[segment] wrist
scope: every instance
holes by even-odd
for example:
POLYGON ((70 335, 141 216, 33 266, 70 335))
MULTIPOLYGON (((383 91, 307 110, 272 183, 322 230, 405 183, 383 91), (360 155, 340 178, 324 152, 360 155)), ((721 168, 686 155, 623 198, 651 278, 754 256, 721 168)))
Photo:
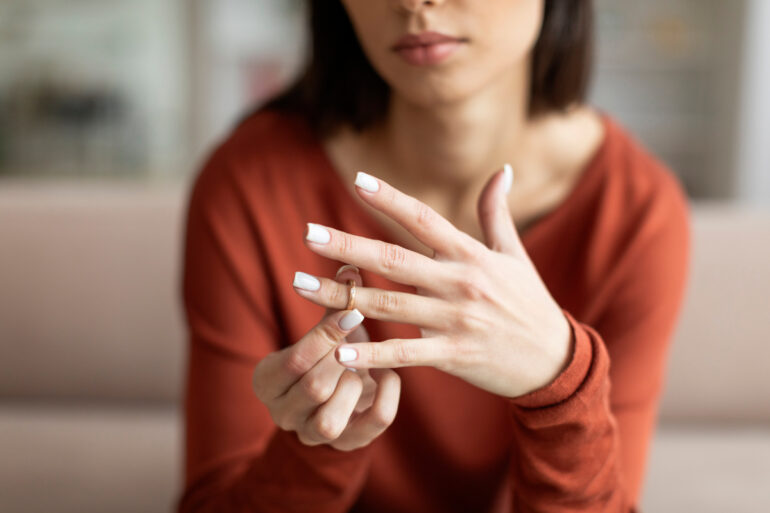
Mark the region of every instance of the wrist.
POLYGON ((555 381, 564 371, 568 367, 571 360, 574 349, 574 343, 570 323, 559 307, 554 322, 549 334, 548 341, 546 345, 547 349, 545 355, 546 362, 544 366, 545 370, 539 388, 546 387, 555 381))

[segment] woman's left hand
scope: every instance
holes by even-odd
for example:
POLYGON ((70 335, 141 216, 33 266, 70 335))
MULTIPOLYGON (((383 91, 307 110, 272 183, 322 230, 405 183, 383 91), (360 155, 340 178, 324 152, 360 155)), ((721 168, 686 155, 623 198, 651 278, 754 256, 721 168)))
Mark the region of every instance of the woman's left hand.
MULTIPOLYGON (((568 363, 571 352, 571 328, 561 309, 550 294, 524 249, 509 212, 506 196, 512 182, 512 173, 507 165, 489 180, 479 198, 478 213, 486 245, 458 229, 427 205, 399 191, 382 180, 359 172, 356 182, 358 195, 368 204, 395 220, 435 253, 433 258, 401 247, 309 223, 305 240, 307 247, 319 255, 363 268, 396 282, 415 286, 417 295, 368 287, 357 287, 355 306, 368 318, 419 325, 422 338, 343 344, 337 348, 337 360, 351 368, 390 368, 408 366, 432 366, 500 396, 511 398, 526 394, 552 382, 568 363)), ((319 278, 322 286, 316 291, 297 290, 303 297, 328 308, 344 308, 348 298, 348 286, 326 278, 319 278)))

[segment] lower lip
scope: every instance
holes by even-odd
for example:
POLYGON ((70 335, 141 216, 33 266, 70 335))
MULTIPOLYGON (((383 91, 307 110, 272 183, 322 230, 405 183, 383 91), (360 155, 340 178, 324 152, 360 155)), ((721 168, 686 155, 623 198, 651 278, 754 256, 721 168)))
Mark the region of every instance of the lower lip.
POLYGON ((421 66, 435 65, 443 61, 453 54, 461 44, 459 41, 449 41, 428 45, 402 48, 395 51, 410 65, 421 66))

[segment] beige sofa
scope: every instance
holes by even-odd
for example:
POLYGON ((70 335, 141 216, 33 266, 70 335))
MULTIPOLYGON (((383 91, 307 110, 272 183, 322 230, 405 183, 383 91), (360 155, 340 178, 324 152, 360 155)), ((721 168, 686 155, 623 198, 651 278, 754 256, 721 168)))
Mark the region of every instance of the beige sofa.
MULTIPOLYGON (((114 184, 66 185, 3 182, 0 191, 0 512, 170 512, 180 485, 181 443, 178 401, 183 373, 184 333, 178 287, 185 187, 114 184)), ((644 498, 646 511, 770 511, 770 231, 770 212, 723 205, 701 205, 694 208, 694 263, 687 301, 670 362, 661 426, 655 441, 644 498)))

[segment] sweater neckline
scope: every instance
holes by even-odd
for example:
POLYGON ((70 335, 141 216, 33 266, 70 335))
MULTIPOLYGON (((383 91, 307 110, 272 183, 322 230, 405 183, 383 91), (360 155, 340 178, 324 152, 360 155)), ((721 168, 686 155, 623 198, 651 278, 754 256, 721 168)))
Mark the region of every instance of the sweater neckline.
MULTIPOLYGON (((539 238, 541 232, 547 232, 549 226, 556 224, 563 218, 567 219, 571 218, 570 210, 591 187, 596 177, 600 175, 606 155, 613 137, 614 127, 612 120, 603 110, 597 110, 604 128, 604 138, 580 173, 573 187, 562 201, 553 208, 534 219, 525 230, 519 232, 519 236, 525 247, 529 247, 532 241, 539 238)), ((353 216, 358 219, 363 221, 378 240, 396 244, 395 238, 383 224, 367 210, 368 206, 348 189, 342 178, 320 140, 313 136, 313 146, 320 161, 323 175, 319 178, 328 182, 338 197, 346 199, 353 216)))

